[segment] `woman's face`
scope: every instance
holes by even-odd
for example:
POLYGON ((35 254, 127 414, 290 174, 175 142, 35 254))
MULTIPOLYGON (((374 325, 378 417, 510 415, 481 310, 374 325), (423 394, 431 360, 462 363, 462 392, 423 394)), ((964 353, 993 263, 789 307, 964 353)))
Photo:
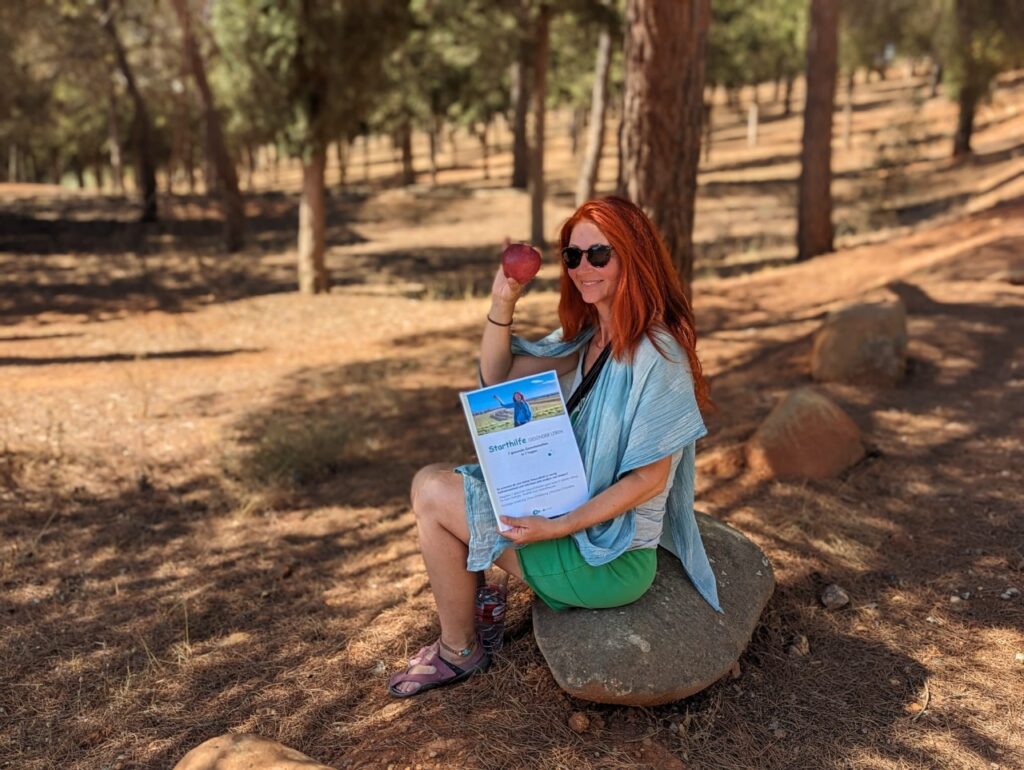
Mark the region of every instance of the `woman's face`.
MULTIPOLYGON (((610 310, 620 276, 621 265, 617 254, 612 252, 611 259, 604 267, 596 268, 590 264, 589 257, 585 255, 576 269, 568 268, 569 275, 585 302, 610 310)), ((609 241, 593 222, 583 220, 573 228, 568 245, 585 250, 594 245, 608 245, 609 241)))
POLYGON ((524 401, 525 399, 524 395, 520 392, 515 392, 512 398, 516 401, 524 401))

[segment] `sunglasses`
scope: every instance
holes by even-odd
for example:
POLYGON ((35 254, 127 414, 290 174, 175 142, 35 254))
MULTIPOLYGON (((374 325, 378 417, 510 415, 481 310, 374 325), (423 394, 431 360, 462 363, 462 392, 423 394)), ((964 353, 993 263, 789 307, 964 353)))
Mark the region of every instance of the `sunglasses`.
POLYGON ((563 247, 561 252, 564 263, 568 269, 575 269, 580 266, 583 255, 585 254, 591 266, 595 268, 601 268, 607 265, 610 260, 613 249, 609 244, 596 244, 584 250, 574 246, 563 247))

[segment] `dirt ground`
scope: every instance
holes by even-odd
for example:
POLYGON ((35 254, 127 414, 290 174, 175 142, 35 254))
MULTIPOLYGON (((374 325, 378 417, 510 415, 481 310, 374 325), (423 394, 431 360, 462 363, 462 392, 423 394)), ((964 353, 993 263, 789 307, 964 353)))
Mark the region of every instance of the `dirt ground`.
MULTIPOLYGON (((698 506, 755 539, 773 561, 778 587, 741 661, 741 674, 680 703, 653 709, 608 707, 571 700, 557 688, 531 636, 528 589, 513 587, 509 644, 488 673, 462 685, 397 703, 385 693, 386 675, 437 632, 406 493, 414 471, 425 463, 470 461, 473 453, 456 394, 474 385, 474 359, 498 242, 528 233, 526 196, 501 188, 508 166, 507 144, 489 162, 495 178, 485 180, 467 142, 435 187, 390 188, 391 152, 374 144, 372 174, 331 198, 328 234, 334 291, 308 300, 293 294, 294 167, 259 174, 250 197, 251 246, 235 257, 218 251, 215 207, 201 195, 166 198, 166 222, 141 229, 122 200, 44 187, 6 186, 0 198, 0 768, 73 770, 169 768, 192 746, 227 731, 260 733, 339 768, 1024 768, 1024 596, 1000 597, 1024 586, 1024 517, 1019 470, 1024 460, 1024 287, 1008 280, 1024 261, 1024 77, 1007 77, 980 116, 974 161, 947 161, 953 106, 922 97, 924 79, 898 77, 857 87, 850 148, 837 144, 837 222, 842 250, 800 265, 791 263, 799 121, 769 104, 757 147, 747 147, 744 120, 720 106, 698 212, 699 276, 693 287, 703 356, 718 407, 698 448, 698 506), (910 365, 907 380, 896 389, 822 386, 856 419, 870 447, 869 457, 836 480, 801 483, 764 482, 744 468, 742 445, 781 395, 809 381, 810 338, 831 307, 878 293, 897 294, 909 309, 910 365), (845 586, 853 601, 839 612, 822 609, 817 593, 831 581, 845 586), (591 718, 583 735, 567 726, 576 710, 591 718), (800 635, 810 643, 806 657, 786 653, 800 635)), ((555 326, 557 268, 549 261, 520 309, 516 331, 533 337, 555 326)), ((558 119, 553 122, 549 230, 570 210, 572 158, 558 119)))

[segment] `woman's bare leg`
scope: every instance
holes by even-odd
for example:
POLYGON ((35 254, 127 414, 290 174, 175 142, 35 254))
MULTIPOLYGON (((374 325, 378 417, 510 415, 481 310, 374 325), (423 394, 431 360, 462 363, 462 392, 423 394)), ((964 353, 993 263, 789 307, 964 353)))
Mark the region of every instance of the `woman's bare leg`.
MULTIPOLYGON (((444 644, 456 649, 462 649, 470 645, 475 636, 473 606, 477 582, 476 574, 466 569, 469 533, 462 476, 452 471, 451 466, 431 465, 420 470, 413 479, 411 496, 413 510, 416 515, 421 549, 436 602, 444 644)), ((498 566, 517 576, 522 576, 514 550, 507 550, 497 561, 498 566)), ((442 657, 453 658, 442 648, 442 657)))

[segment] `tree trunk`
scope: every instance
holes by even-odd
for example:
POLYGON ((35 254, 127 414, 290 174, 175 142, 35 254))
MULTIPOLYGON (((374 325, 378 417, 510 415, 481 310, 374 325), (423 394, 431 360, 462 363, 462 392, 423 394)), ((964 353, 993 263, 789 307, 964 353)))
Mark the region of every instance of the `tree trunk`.
POLYGON ((980 95, 977 89, 971 84, 966 83, 960 86, 958 101, 958 115, 956 132, 954 136, 953 153, 954 158, 964 157, 972 153, 971 141, 973 132, 976 107, 980 99, 980 95))
POLYGON ((795 76, 791 75, 786 77, 784 96, 784 117, 789 117, 792 113, 792 102, 795 80, 795 76))
POLYGON ((255 183, 254 179, 257 166, 257 161, 255 149, 251 143, 245 143, 246 159, 246 170, 247 174, 246 185, 247 191, 252 192, 254 189, 255 183))
MULTIPOLYGON (((455 126, 449 128, 448 133, 448 137, 451 150, 451 168, 457 168, 459 163, 458 148, 455 126)), ((442 131, 443 129, 443 121, 442 123, 442 131)))
POLYGON ((807 43, 807 94, 803 128, 798 212, 797 259, 804 260, 833 250, 831 183, 831 153, 833 114, 837 73, 839 0, 811 0, 810 19, 807 43))
POLYGON ((938 94, 938 90, 943 80, 943 65, 937 61, 934 60, 929 93, 930 98, 936 98, 938 94))
POLYGON ((103 192, 105 180, 104 177, 104 166, 102 161, 98 160, 92 165, 95 187, 99 192, 103 192))
POLYGON ((239 188, 236 167, 227 147, 220 119, 206 75, 205 67, 193 34, 191 14, 186 0, 171 0, 181 27, 184 53, 201 98, 210 156, 218 179, 222 211, 224 218, 224 238, 227 252, 235 252, 242 248, 244 241, 245 218, 244 205, 239 188))
POLYGON ((140 221, 145 222, 152 222, 157 220, 157 194, 156 165, 152 134, 152 127, 147 108, 141 93, 138 88, 117 30, 109 0, 101 0, 102 25, 110 40, 118 68, 124 79, 135 109, 131 132, 133 146, 135 150, 135 169, 136 184, 141 206, 140 221))
POLYGON ((714 88, 712 88, 710 98, 704 102, 703 109, 702 127, 703 133, 703 153, 705 162, 710 162, 711 158, 712 144, 712 124, 714 97, 714 88))
POLYGON ((517 59, 513 69, 512 88, 512 101, 514 110, 513 123, 513 166, 511 184, 512 188, 525 190, 528 186, 529 172, 529 148, 527 140, 527 120, 530 100, 529 77, 531 59, 529 42, 525 34, 528 24, 528 8, 525 0, 520 0, 518 8, 519 26, 521 33, 517 59))
POLYGON ((347 169, 350 146, 349 140, 345 137, 342 137, 337 140, 335 147, 336 151, 336 159, 338 164, 339 174, 339 179, 338 183, 340 188, 345 189, 347 182, 347 169))
POLYGON ((16 183, 20 181, 19 176, 19 157, 17 145, 12 143, 9 147, 8 154, 8 181, 12 183, 16 183))
POLYGON ((477 135, 481 150, 481 155, 483 171, 483 177, 486 181, 490 179, 489 162, 488 129, 490 125, 485 121, 477 135))
POLYGON ((440 127, 438 118, 432 117, 429 132, 428 130, 429 160, 431 183, 432 187, 437 185, 438 165, 437 159, 440 127))
POLYGON ((759 105, 755 98, 748 106, 747 123, 747 147, 756 147, 758 140, 759 114, 759 105))
POLYGON ((576 189, 576 205, 578 206, 593 197, 599 170, 604 141, 608 90, 608 79, 611 61, 611 30, 605 26, 601 31, 598 43, 592 92, 590 117, 586 149, 580 169, 576 189))
POLYGON ((402 186, 409 186, 414 184, 416 180, 413 158, 412 145, 412 128, 410 123, 407 119, 401 126, 399 132, 401 151, 401 180, 402 186))
POLYGON ((363 150, 362 158, 363 162, 363 182, 368 184, 370 177, 370 139, 369 132, 363 135, 362 151, 363 150))
POLYGON ((962 57, 961 80, 959 85, 957 126, 953 144, 953 158, 960 158, 972 154, 971 142, 973 131, 976 107, 984 93, 983 80, 980 74, 974 51, 975 38, 974 13, 971 7, 973 0, 956 0, 956 14, 958 42, 958 55, 962 57))
POLYGON ((551 10, 547 4, 541 4, 538 10, 535 34, 533 97, 534 131, 534 145, 531 157, 530 180, 531 216, 531 242, 541 248, 545 243, 544 210, 545 187, 544 168, 546 78, 548 65, 549 33, 551 10))
POLYGON ((298 256, 299 291, 304 294, 326 293, 330 288, 325 263, 325 181, 326 149, 318 145, 309 158, 303 158, 302 165, 303 177, 299 213, 298 256))
POLYGON ((853 106, 853 98, 855 83, 855 70, 851 68, 847 74, 843 115, 843 147, 848 150, 852 147, 852 128, 853 106))
POLYGON ((693 266, 692 236, 700 146, 708 30, 710 14, 709 0, 626 0, 624 149, 625 181, 629 197, 648 212, 658 229, 672 257, 685 289, 689 295, 693 266))

